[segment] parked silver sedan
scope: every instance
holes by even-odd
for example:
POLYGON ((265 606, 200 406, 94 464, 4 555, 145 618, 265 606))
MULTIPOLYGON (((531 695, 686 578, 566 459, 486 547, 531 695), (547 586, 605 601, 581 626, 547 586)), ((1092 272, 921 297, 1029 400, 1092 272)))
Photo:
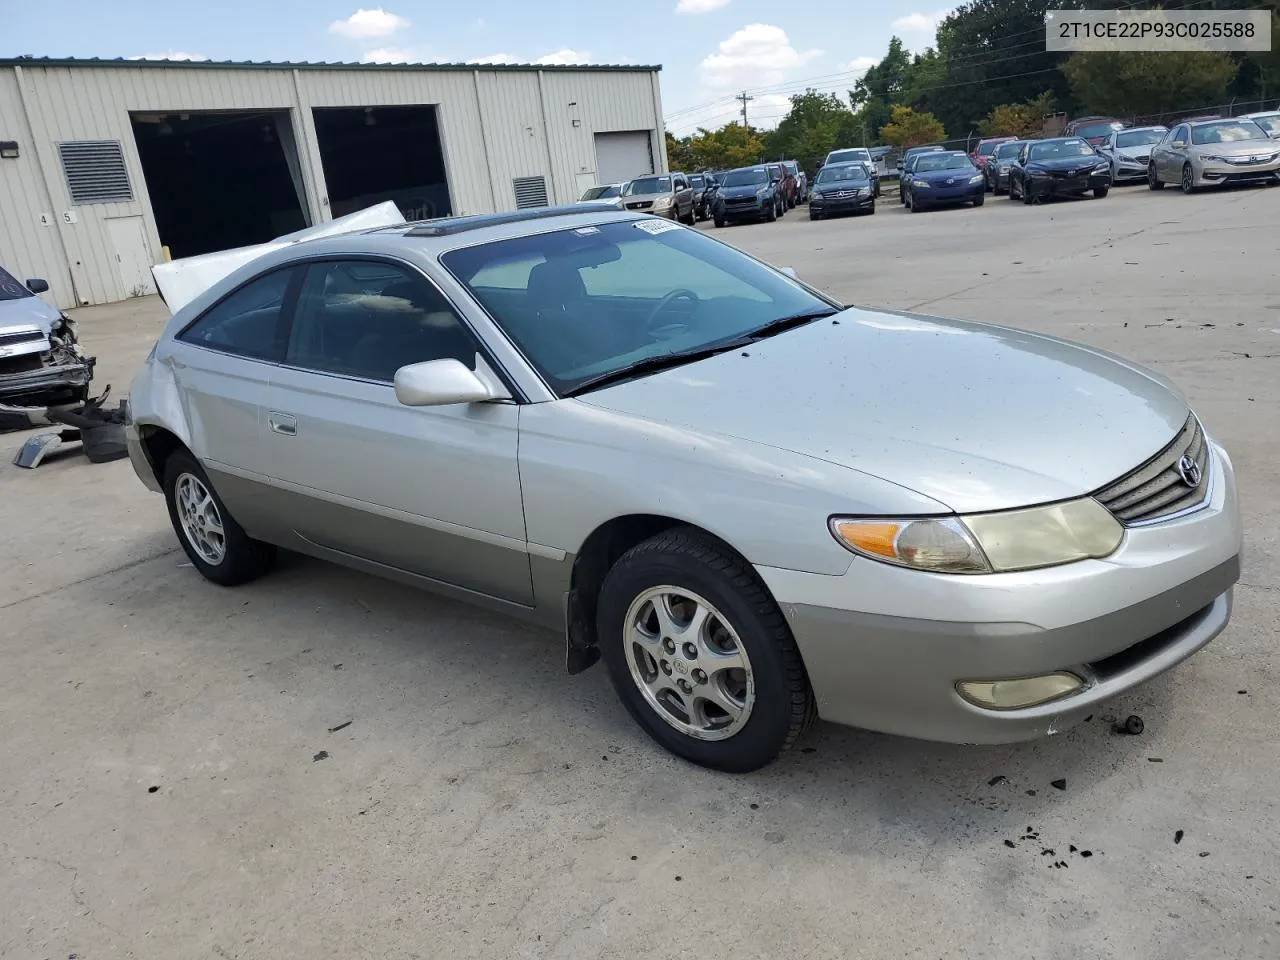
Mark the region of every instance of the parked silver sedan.
POLYGON ((1098 146, 1096 150, 1110 160, 1112 184, 1125 182, 1146 180, 1152 147, 1161 141, 1168 132, 1168 128, 1163 126, 1149 126, 1113 130, 1105 142, 1098 146))
POLYGON ((733 772, 760 768, 790 746, 814 718, 955 743, 1007 742, 1055 733, 1194 653, 1228 624, 1242 531, 1231 462, 1168 380, 1123 359, 1049 337, 989 325, 845 307, 796 279, 698 231, 652 217, 578 207, 410 224, 300 243, 254 260, 177 311, 131 387, 130 457, 142 482, 164 494, 177 537, 197 571, 217 584, 238 585, 264 574, 280 546, 519 615, 562 632, 571 673, 602 659, 625 706, 654 740, 690 761, 733 772))
POLYGON ((1178 183, 1185 194, 1207 186, 1253 182, 1280 183, 1280 144, 1269 138, 1265 130, 1252 120, 1236 118, 1191 121, 1178 124, 1153 146, 1148 171, 1148 184, 1152 190, 1162 189, 1167 182, 1178 183))

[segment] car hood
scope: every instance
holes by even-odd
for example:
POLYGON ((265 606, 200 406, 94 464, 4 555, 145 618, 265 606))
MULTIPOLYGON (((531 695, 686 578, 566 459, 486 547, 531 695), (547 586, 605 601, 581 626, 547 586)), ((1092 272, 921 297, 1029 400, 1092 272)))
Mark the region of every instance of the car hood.
POLYGON ((823 319, 749 347, 583 395, 580 402, 653 421, 765 444, 845 467, 909 488, 961 513, 1005 509, 1081 496, 1105 486, 1163 449, 1185 423, 1189 411, 1185 398, 1164 378, 1104 352, 1027 332, 976 323, 849 309, 832 319, 823 319))
POLYGON ((47 336, 61 319, 62 315, 60 311, 51 306, 38 296, 31 296, 12 300, 0 300, 0 334, 22 330, 37 328, 47 336))
POLYGON ((950 179, 959 182, 966 182, 971 178, 977 175, 978 171, 971 168, 935 170, 925 171, 915 171, 912 175, 913 179, 922 180, 931 183, 945 182, 950 179))
POLYGON ((755 196, 761 189, 766 189, 770 185, 764 184, 755 184, 757 185, 734 186, 721 186, 718 192, 721 197, 738 197, 755 196))
POLYGON ((1105 162, 1105 158, 1100 156, 1079 156, 1075 157, 1059 158, 1029 161, 1025 166, 1030 170, 1053 171, 1087 170, 1105 162))
POLYGON ((1119 156, 1130 158, 1149 157, 1156 144, 1144 144, 1139 145, 1114 148, 1114 153, 1119 156))
POLYGON ((1202 155, 1237 157, 1255 155, 1274 155, 1280 148, 1274 140, 1267 138, 1236 141, 1232 142, 1196 145, 1192 148, 1202 155))

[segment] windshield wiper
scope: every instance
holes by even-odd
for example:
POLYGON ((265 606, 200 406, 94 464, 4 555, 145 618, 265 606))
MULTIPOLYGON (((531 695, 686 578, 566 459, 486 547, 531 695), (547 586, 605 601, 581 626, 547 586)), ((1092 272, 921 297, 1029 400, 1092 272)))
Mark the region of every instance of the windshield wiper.
POLYGON ((725 352, 741 345, 744 341, 734 341, 685 351, 668 353, 645 358, 608 372, 588 379, 566 392, 563 396, 572 397, 606 385, 689 363, 725 352))
POLYGON ((774 336, 787 330, 802 326, 819 319, 831 316, 839 312, 833 308, 828 307, 798 313, 778 318, 747 332, 734 344, 751 343, 774 336))

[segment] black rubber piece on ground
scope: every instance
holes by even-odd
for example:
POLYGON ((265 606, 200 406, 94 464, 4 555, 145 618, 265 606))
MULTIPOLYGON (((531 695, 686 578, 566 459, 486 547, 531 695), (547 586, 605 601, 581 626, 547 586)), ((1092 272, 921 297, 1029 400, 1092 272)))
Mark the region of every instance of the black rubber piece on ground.
POLYGON ((598 633, 603 658, 618 696, 636 721, 657 743, 693 763, 728 772, 749 772, 765 766, 790 747, 817 717, 816 706, 801 657, 782 612, 751 565, 726 547, 693 529, 677 527, 657 535, 625 552, 606 576, 598 603, 598 633), (681 586, 705 598, 731 622, 751 663, 756 697, 749 720, 737 734, 725 740, 709 741, 689 737, 665 721, 646 700, 630 674, 625 647, 625 618, 632 601, 645 590, 659 585, 681 586))

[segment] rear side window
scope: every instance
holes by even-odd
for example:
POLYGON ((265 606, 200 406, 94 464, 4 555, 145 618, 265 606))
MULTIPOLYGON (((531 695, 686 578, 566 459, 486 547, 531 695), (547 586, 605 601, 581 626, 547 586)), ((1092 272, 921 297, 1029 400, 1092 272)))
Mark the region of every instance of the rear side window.
POLYGON ((283 356, 287 318, 285 311, 300 276, 300 268, 289 267, 269 273, 250 282, 216 304, 179 334, 177 340, 252 359, 278 362, 283 356))

